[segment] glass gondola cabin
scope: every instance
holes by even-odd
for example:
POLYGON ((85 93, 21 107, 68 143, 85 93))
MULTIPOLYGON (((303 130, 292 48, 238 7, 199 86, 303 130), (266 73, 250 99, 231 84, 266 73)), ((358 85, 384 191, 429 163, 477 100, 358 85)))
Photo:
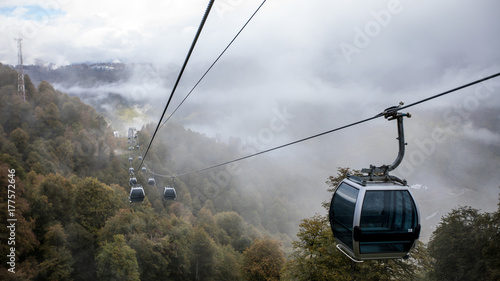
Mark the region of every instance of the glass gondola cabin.
POLYGON ((165 201, 166 200, 176 200, 177 197, 175 189, 172 187, 164 187, 164 193, 163 193, 165 201))
POLYGON ((352 258, 357 260, 401 258, 407 258, 410 250, 416 245, 420 232, 419 212, 414 199, 408 187, 397 182, 381 182, 363 181, 354 177, 350 177, 343 180, 336 189, 332 197, 329 214, 330 224, 338 247, 352 258))
POLYGON ((155 179, 154 178, 150 178, 148 179, 148 183, 150 186, 154 186, 156 183, 155 179))
POLYGON ((143 202, 145 197, 145 193, 144 190, 142 186, 135 186, 131 188, 129 199, 130 203, 139 202, 143 202))
POLYGON ((129 182, 130 186, 133 186, 137 184, 138 183, 136 178, 135 177, 131 177, 133 178, 130 178, 129 182))

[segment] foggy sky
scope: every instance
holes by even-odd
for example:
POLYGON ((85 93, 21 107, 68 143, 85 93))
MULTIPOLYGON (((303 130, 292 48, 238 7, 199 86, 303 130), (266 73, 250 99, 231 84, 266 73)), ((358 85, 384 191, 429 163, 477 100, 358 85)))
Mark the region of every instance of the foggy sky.
MULTIPOLYGON (((401 101, 410 103, 500 71, 500 3, 494 0, 478 1, 366 1, 272 0, 267 2, 249 25, 175 116, 177 120, 212 137, 219 133, 223 139, 236 136, 263 149, 305 137, 372 116, 401 101)), ((16 37, 23 37, 24 64, 53 64, 57 66, 85 62, 153 63, 156 67, 140 71, 129 81, 103 86, 102 91, 114 91, 137 102, 153 104, 151 120, 156 120, 165 104, 178 70, 174 67, 182 64, 208 2, 199 0, 139 1, 1 0, 0 8, 0 62, 15 65, 17 61, 16 37)), ((410 109, 414 117, 405 121, 409 149, 405 160, 409 182, 443 192, 442 206, 422 209, 425 218, 440 210, 437 219, 449 208, 467 204, 490 211, 495 209, 500 185, 498 154, 492 156, 483 151, 500 151, 499 109, 500 79, 496 78, 486 86, 476 86, 410 109), (445 137, 430 150, 435 128, 445 130, 445 137), (457 188, 457 176, 465 173, 470 181, 457 188), (461 197, 457 195, 468 188, 475 191, 461 197)), ((289 148, 270 157, 298 163, 309 172, 314 171, 315 181, 310 184, 322 196, 326 195, 324 181, 339 165, 359 169, 372 164, 389 164, 397 154, 395 124, 379 119, 370 123, 289 148)), ((176 106, 229 42, 262 1, 218 0, 215 4, 171 105, 176 106)), ((439 196, 427 190, 428 197, 421 200, 434 200, 439 196)))

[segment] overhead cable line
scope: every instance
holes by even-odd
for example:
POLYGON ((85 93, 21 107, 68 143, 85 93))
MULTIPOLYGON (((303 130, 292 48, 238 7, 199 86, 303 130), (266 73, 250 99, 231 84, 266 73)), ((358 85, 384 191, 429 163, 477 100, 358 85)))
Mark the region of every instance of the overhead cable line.
MULTIPOLYGON (((243 31, 250 22, 261 8, 265 4, 266 0, 264 0, 257 8, 254 12, 233 38, 224 49, 210 66, 201 77, 179 104, 160 126, 159 129, 161 129, 171 118, 177 111, 180 107, 201 82, 205 77, 208 73, 225 53, 237 38, 243 31)), ((158 174, 153 171, 147 167, 145 163, 143 164, 151 174, 161 177, 173 177, 170 175, 166 175, 158 174)))
POLYGON ((471 86, 491 79, 500 76, 500 72, 492 75, 483 78, 463 85, 436 95, 430 97, 413 103, 402 107, 398 110, 402 110, 428 101, 437 98, 451 93, 471 86))
POLYGON ((264 0, 258 7, 255 11, 243 26, 229 43, 216 59, 201 77, 180 103, 164 122, 161 124, 160 128, 166 124, 169 120, 176 112, 185 101, 200 83, 219 60, 224 54, 236 39, 249 23, 257 13, 267 0, 264 0))
MULTIPOLYGON (((321 133, 308 137, 285 144, 272 148, 252 154, 211 166, 201 169, 189 172, 178 174, 174 176, 176 177, 185 176, 191 174, 204 171, 223 166, 230 164, 266 153, 289 146, 302 142, 315 138, 338 131, 357 125, 376 119, 383 116, 387 112, 383 112, 372 117, 368 118, 346 125, 321 133)), ((421 100, 402 107, 397 108, 398 111, 404 109, 415 106, 422 103, 457 91, 471 86, 491 79, 500 76, 500 72, 475 81, 474 81, 452 89, 430 97, 421 100)))
POLYGON ((331 133, 344 129, 370 121, 377 118, 382 117, 377 115, 377 116, 372 117, 359 121, 343 126, 321 133, 308 137, 298 140, 285 144, 272 148, 239 158, 205 168, 190 172, 179 174, 178 173, 177 177, 188 175, 194 173, 200 172, 211 169, 226 165, 246 159, 266 153, 279 149, 292 145, 309 140, 315 138, 331 133))
POLYGON ((177 79, 175 83, 169 98, 156 128, 151 139, 138 169, 140 169, 147 155, 155 137, 158 131, 162 120, 172 99, 176 89, 178 85, 192 53, 206 21, 215 0, 210 0, 196 34, 189 50, 177 79))

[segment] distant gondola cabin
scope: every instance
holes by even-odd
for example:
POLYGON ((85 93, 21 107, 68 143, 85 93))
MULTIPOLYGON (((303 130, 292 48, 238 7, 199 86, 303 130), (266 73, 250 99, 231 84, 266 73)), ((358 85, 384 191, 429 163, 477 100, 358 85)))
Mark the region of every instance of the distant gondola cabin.
POLYGON ((175 189, 172 187, 164 187, 164 199, 167 200, 176 200, 177 197, 175 189))
POLYGON ((131 177, 133 178, 130 178, 129 182, 130 186, 133 186, 137 184, 137 179, 135 177, 131 177))
POLYGON ((156 183, 154 178, 150 178, 148 179, 148 183, 150 186, 154 186, 156 183))
POLYGON ((143 187, 141 186, 134 186, 133 188, 132 186, 130 193, 129 200, 131 203, 138 202, 143 202, 145 197, 145 193, 143 187))

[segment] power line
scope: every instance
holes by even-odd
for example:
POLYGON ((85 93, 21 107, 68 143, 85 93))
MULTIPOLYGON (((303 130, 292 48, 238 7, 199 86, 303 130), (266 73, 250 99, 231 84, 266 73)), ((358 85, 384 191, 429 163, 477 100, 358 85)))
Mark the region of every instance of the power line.
MULTIPOLYGON (((235 159, 201 169, 189 172, 178 174, 175 177, 185 176, 191 174, 204 171, 223 166, 243 160, 263 154, 279 149, 315 138, 338 131, 354 126, 373 120, 380 117, 384 116, 384 113, 381 113, 369 118, 346 125, 321 133, 308 137, 301 139, 285 144, 272 148, 259 152, 235 159)), ((397 111, 412 107, 422 103, 457 91, 471 86, 488 80, 496 77, 500 76, 500 72, 475 81, 474 81, 452 89, 430 97, 421 100, 402 107, 397 108, 397 111)))
POLYGON ((187 55, 183 65, 176 81, 169 98, 156 128, 148 146, 141 162, 138 169, 140 169, 147 155, 155 137, 158 131, 162 120, 173 97, 175 91, 178 85, 192 53, 206 21, 215 0, 210 0, 196 34, 187 55))
POLYGON ((257 13, 267 0, 264 0, 247 21, 239 31, 229 43, 221 53, 206 71, 193 87, 188 93, 185 97, 175 109, 163 123, 160 127, 160 128, 165 125, 176 112, 185 101, 205 77, 208 73, 224 54, 236 39, 249 23, 257 13))

